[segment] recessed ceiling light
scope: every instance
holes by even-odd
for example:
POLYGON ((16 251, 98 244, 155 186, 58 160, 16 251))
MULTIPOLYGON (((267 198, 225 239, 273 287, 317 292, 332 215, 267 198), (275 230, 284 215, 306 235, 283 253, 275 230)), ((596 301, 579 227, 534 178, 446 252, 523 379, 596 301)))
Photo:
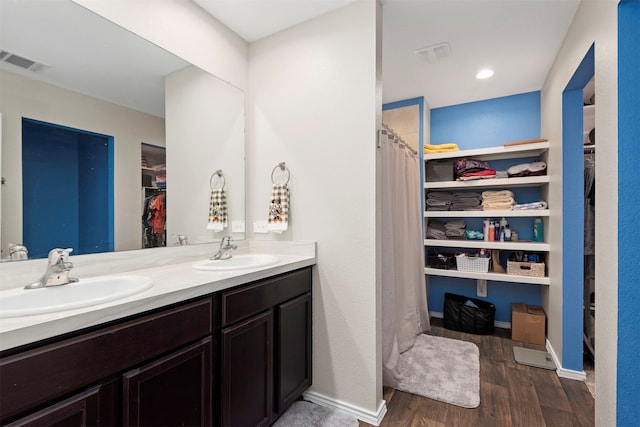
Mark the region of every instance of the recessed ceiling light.
POLYGON ((476 78, 479 79, 486 79, 491 77, 494 75, 494 71, 490 69, 482 69, 484 70, 480 70, 476 75, 476 78))

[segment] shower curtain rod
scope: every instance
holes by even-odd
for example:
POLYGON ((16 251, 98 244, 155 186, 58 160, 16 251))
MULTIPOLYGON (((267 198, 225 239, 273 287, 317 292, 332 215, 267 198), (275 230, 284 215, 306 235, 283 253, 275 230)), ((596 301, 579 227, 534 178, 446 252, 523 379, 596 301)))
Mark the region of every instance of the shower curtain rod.
MULTIPOLYGON (((385 130, 392 134, 402 145, 412 153, 417 156, 418 152, 411 147, 386 123, 382 123, 383 129, 380 130, 385 130)), ((379 142, 378 147, 380 147, 381 146, 379 142)))

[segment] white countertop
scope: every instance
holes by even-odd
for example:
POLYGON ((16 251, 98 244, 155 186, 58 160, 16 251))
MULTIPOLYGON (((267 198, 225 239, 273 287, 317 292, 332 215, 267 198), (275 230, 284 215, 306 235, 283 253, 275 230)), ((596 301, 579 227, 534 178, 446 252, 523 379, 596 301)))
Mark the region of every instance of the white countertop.
POLYGON ((193 298, 205 295, 315 264, 316 260, 315 242, 256 242, 239 249, 239 253, 267 253, 277 255, 280 260, 277 264, 259 268, 230 271, 200 271, 192 269, 192 263, 203 259, 201 254, 195 254, 187 261, 166 265, 136 270, 125 269, 111 275, 141 275, 149 277, 155 282, 153 287, 141 293, 122 299, 99 305, 46 314, 0 319, 0 351, 115 320, 193 298))

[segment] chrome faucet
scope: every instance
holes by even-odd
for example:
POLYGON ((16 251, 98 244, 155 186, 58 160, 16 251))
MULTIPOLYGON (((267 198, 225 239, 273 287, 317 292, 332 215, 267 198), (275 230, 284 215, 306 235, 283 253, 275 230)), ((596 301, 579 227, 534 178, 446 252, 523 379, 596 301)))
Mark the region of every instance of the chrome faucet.
POLYGON ((231 251, 237 249, 237 245, 232 244, 232 236, 224 236, 220 243, 220 247, 217 253, 215 253, 211 258, 210 256, 210 260, 223 260, 227 259, 232 258, 231 251))
POLYGON ((69 271, 73 268, 73 264, 68 260, 70 252, 72 252, 72 248, 65 249, 57 248, 51 250, 48 255, 48 262, 46 271, 39 281, 25 286, 25 289, 33 289, 51 286, 57 286, 75 282, 79 279, 69 277, 69 271))

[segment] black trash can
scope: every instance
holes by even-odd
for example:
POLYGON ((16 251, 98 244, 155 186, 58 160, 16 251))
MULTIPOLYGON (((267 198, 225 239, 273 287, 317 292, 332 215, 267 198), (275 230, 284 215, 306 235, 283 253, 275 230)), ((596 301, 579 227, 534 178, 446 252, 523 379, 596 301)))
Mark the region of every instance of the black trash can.
POLYGON ((494 334, 495 305, 490 302, 451 293, 445 293, 444 312, 444 327, 448 329, 475 334, 483 335, 494 334))

